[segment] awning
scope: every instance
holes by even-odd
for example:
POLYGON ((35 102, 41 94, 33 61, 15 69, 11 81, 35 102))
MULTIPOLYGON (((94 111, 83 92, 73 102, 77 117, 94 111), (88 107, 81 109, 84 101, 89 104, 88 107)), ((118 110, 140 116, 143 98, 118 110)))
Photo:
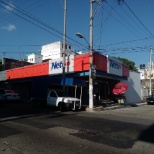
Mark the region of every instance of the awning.
MULTIPOLYGON (((82 80, 74 78, 65 78, 65 85, 78 86, 85 86, 86 85, 86 81, 84 80, 82 80)), ((64 81, 64 79, 62 78, 54 78, 56 77, 52 78, 51 77, 50 84, 63 85, 64 81)))

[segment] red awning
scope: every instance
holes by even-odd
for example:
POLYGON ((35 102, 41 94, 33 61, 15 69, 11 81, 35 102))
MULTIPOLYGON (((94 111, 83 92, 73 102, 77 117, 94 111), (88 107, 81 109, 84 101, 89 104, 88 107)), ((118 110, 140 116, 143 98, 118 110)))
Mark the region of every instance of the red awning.
POLYGON ((122 94, 126 92, 128 88, 128 84, 127 84, 123 82, 118 82, 120 83, 117 83, 113 89, 112 93, 113 91, 113 94, 117 95, 122 94))

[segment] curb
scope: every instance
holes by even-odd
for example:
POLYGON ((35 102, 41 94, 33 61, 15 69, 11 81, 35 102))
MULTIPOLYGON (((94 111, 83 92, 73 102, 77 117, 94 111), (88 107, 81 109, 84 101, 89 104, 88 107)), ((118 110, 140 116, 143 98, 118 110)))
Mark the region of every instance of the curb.
POLYGON ((122 109, 127 108, 136 107, 144 105, 147 105, 147 102, 143 102, 145 103, 138 103, 134 104, 136 103, 132 104, 121 105, 117 105, 113 106, 115 105, 106 107, 101 106, 95 107, 94 106, 93 110, 89 109, 88 107, 84 109, 86 110, 84 111, 91 112, 95 112, 102 111, 111 110, 122 109))
POLYGON ((143 102, 145 103, 138 103, 135 105, 139 106, 143 105, 147 105, 147 102, 143 102))

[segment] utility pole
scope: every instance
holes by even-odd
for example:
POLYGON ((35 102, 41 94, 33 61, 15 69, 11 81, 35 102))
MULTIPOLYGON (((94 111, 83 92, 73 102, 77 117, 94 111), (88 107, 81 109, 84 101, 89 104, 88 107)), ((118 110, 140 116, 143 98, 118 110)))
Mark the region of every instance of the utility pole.
MULTIPOLYGON (((93 99, 93 81, 92 72, 92 68, 94 68, 93 61, 93 21, 94 17, 101 6, 104 0, 90 0, 90 34, 89 51, 90 49, 89 54, 90 56, 89 61, 90 65, 89 72, 89 108, 87 110, 91 112, 93 111, 94 102, 93 99), (97 4, 97 6, 95 10, 93 12, 93 3, 96 2, 97 4)), ((85 38, 84 36, 79 33, 75 34, 80 38, 84 38, 86 40, 87 44, 88 42, 85 38)), ((122 3, 123 1, 123 0, 117 0, 118 2, 119 5, 121 1, 122 3)))
POLYGON ((63 72, 62 78, 63 76, 63 94, 65 97, 65 60, 66 46, 66 10, 67 12, 66 7, 66 0, 64 0, 64 28, 63 41, 63 55, 62 53, 63 57, 63 71, 62 74, 63 72))
POLYGON ((91 0, 90 1, 90 60, 89 58, 90 62, 89 77, 89 111, 93 111, 93 79, 91 73, 91 68, 93 64, 93 2, 95 1, 91 0))
POLYGON ((150 62, 149 66, 150 64, 149 69, 149 95, 151 95, 151 72, 152 62, 152 58, 153 52, 152 54, 153 48, 151 46, 150 51, 150 62))

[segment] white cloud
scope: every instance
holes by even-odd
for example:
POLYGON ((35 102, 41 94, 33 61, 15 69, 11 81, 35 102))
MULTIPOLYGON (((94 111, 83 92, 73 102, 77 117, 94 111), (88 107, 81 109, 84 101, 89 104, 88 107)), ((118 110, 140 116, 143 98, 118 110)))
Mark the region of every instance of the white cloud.
POLYGON ((6 10, 11 11, 16 7, 11 3, 13 2, 9 2, 8 5, 5 5, 6 10))
POLYGON ((3 26, 2 29, 6 30, 11 31, 16 29, 16 26, 11 24, 7 26, 3 26))

